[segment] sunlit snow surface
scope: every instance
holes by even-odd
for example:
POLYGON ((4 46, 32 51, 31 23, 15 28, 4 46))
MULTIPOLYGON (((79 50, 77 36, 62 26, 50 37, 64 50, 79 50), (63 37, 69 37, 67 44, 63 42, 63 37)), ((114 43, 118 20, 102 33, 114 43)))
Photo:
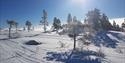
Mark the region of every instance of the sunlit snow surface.
MULTIPOLYGON (((55 33, 57 32, 48 33, 44 33, 36 31, 26 32, 28 31, 22 31, 18 32, 18 37, 12 38, 13 39, 8 39, 8 32, 6 31, 1 31, 0 34, 0 63, 66 63, 64 62, 54 60, 50 61, 49 61, 45 58, 49 55, 46 54, 49 52, 59 52, 57 53, 63 52, 61 53, 66 52, 72 49, 73 47, 73 40, 66 35, 61 35, 61 36, 57 34, 55 33), (39 45, 25 45, 25 41, 26 42, 30 40, 34 40, 40 43, 43 43, 39 45), (61 48, 60 46, 60 42, 65 44, 65 46, 61 48)), ((117 36, 107 33, 107 37, 108 35, 112 40, 116 40, 120 42, 116 43, 118 44, 116 48, 101 47, 102 50, 106 56, 104 57, 107 59, 103 60, 102 59, 102 63, 124 63, 125 61, 125 33, 122 32, 110 31, 110 33, 118 33, 118 35, 117 36)), ((91 51, 96 51, 100 48, 92 44, 86 47, 91 51)), ((91 58, 96 58, 93 56, 91 56, 91 58)), ((17 35, 15 34, 14 34, 12 35, 17 35)))

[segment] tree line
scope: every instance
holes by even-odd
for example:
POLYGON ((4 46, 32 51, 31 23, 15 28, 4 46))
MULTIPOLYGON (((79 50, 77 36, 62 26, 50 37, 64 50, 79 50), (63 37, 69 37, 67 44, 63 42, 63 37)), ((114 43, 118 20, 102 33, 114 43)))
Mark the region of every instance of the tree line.
MULTIPOLYGON (((85 26, 86 23, 89 27, 90 28, 94 30, 95 31, 106 31, 110 30, 121 31, 125 31, 125 19, 124 22, 123 21, 122 25, 120 28, 119 26, 114 20, 112 25, 111 22, 110 24, 108 17, 107 18, 106 14, 100 12, 100 10, 95 8, 94 10, 88 11, 87 15, 86 13, 86 18, 84 20, 84 24, 80 21, 78 20, 76 16, 71 17, 73 16, 69 13, 67 17, 67 24, 65 24, 61 25, 61 21, 58 17, 54 17, 53 19, 53 23, 52 28, 54 32, 55 30, 58 34, 58 30, 61 29, 66 29, 63 31, 67 31, 71 33, 75 33, 77 36, 77 33, 82 32, 84 31, 81 29, 81 28, 85 26)), ((45 33, 48 25, 48 15, 46 11, 44 9, 43 11, 43 16, 41 22, 40 20, 40 24, 44 26, 43 28, 45 33)), ((11 37, 11 29, 14 25, 16 28, 16 33, 18 30, 18 25, 20 24, 13 20, 7 20, 7 24, 9 25, 9 37, 11 37)), ((32 25, 31 21, 26 21, 25 25, 26 25, 28 32, 31 30, 32 25)), ((25 26, 23 30, 27 30, 25 28, 25 26)))

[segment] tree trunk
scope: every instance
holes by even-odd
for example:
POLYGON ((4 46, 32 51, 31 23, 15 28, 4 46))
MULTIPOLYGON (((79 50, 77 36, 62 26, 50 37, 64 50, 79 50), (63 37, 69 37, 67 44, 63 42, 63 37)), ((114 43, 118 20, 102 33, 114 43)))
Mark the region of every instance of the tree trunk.
POLYGON ((74 36, 74 46, 73 50, 76 50, 76 34, 74 34, 73 38, 74 36))
POLYGON ((28 33, 30 30, 30 26, 28 26, 28 33))
POLYGON ((9 29, 9 38, 11 38, 11 26, 9 29))
POLYGON ((58 30, 60 29, 56 29, 56 33, 58 33, 58 30))
POLYGON ((44 32, 46 32, 46 26, 44 22, 44 32))
POLYGON ((18 30, 17 31, 17 26, 16 29, 16 34, 18 30))

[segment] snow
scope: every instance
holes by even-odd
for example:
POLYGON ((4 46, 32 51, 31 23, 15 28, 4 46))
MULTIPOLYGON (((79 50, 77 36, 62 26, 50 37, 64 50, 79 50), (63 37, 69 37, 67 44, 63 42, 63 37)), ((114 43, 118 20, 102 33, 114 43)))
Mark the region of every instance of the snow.
MULTIPOLYGON (((43 33, 40 31, 33 31, 29 32, 25 31, 19 31, 17 36, 19 36, 16 38, 8 39, 8 31, 1 31, 0 34, 0 63, 66 63, 61 60, 62 59, 68 58, 67 57, 66 55, 70 55, 71 51, 73 47, 73 40, 66 35, 59 35, 54 32, 48 33, 43 33), (26 45, 25 43, 30 40, 34 40, 43 44, 35 45, 26 45), (52 58, 55 60, 47 60, 47 56, 49 59, 52 58), (56 60, 60 58, 61 61, 58 61, 56 60), (61 44, 64 44, 63 48, 62 46, 61 48, 61 44), (57 55, 58 57, 54 56, 51 55, 57 55), (59 56, 58 55, 59 53, 61 55, 59 56), (62 57, 60 57, 60 56, 65 55, 62 57)), ((110 31, 105 34, 112 40, 114 40, 118 41, 117 44, 116 48, 104 47, 106 46, 101 45, 101 47, 96 46, 93 44, 88 45, 90 46, 85 46, 83 49, 87 51, 98 52, 100 49, 105 55, 105 59, 101 59, 102 63, 124 63, 125 61, 125 34, 124 32, 110 31), (115 35, 116 34, 118 35, 115 35)), ((86 55, 88 55, 91 59, 95 59, 99 57, 97 56, 95 56, 94 53, 88 52, 90 53, 88 54, 84 53, 84 50, 83 53, 81 53, 71 56, 73 57, 70 57, 75 59, 69 59, 74 61, 77 60, 78 62, 79 57, 77 56, 79 55, 82 54, 87 54, 85 55, 83 55, 82 59, 86 58, 86 55)), ((12 33, 14 33, 13 31, 12 33)))
MULTIPOLYGON (((44 31, 43 26, 44 25, 36 25, 38 26, 34 26, 34 30, 37 31, 44 31)), ((47 31, 50 30, 52 25, 50 24, 51 25, 47 26, 47 31)))
MULTIPOLYGON (((49 34, 51 35, 44 33, 46 34, 39 32, 28 32, 24 31, 26 32, 19 32, 21 36, 22 37, 20 37, 16 39, 11 39, 1 40, 3 39, 3 35, 1 35, 0 36, 0 40, 1 38, 0 43, 0 63, 22 63, 20 62, 27 63, 35 63, 33 62, 37 63, 38 62, 45 63, 45 60, 43 60, 43 57, 47 57, 45 56, 47 52, 52 51, 57 51, 59 48, 58 41, 62 41, 63 43, 63 41, 69 43, 70 41, 71 43, 70 38, 64 38, 62 37, 66 37, 68 36, 63 36, 55 35, 49 34), (30 40, 32 40, 33 39, 37 41, 42 43, 42 44, 37 46, 25 45, 24 43, 30 40), (17 60, 15 61, 12 60, 17 60)), ((5 34, 4 35, 7 36, 5 35, 9 33, 7 33, 5 34)))

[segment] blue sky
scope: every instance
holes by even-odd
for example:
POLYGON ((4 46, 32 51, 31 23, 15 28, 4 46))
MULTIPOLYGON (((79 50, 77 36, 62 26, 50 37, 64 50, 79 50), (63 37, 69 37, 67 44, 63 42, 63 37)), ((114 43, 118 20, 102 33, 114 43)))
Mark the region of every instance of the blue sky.
POLYGON ((40 20, 41 20, 42 14, 42 10, 45 9, 48 13, 48 20, 51 24, 52 22, 54 17, 56 17, 60 18, 60 20, 64 22, 65 20, 66 22, 68 13, 71 13, 73 17, 74 16, 78 16, 76 17, 80 20, 84 20, 85 16, 85 15, 88 11, 93 9, 96 8, 100 9, 101 11, 102 12, 106 14, 109 18, 116 18, 125 17, 125 0, 0 0, 0 27, 7 27, 4 25, 8 25, 6 23, 7 18, 9 20, 14 20, 20 23, 20 26, 24 25, 26 20, 27 20, 31 21, 34 25, 38 25, 40 20))

